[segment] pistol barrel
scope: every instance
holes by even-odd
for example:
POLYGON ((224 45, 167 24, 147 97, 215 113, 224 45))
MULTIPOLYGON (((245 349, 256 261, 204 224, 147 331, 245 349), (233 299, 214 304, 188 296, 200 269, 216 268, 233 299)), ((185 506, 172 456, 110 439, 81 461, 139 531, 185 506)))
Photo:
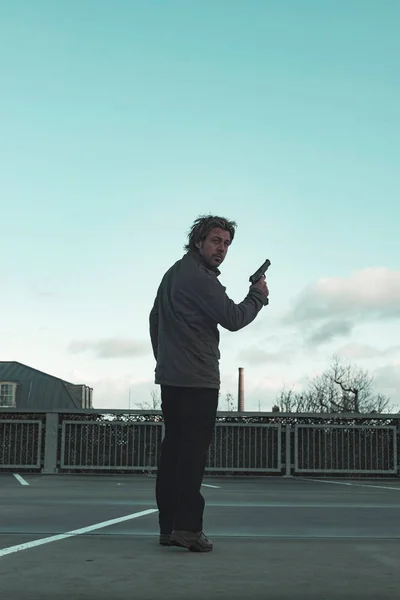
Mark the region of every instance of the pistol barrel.
POLYGON ((262 266, 252 275, 250 276, 249 281, 253 284, 254 284, 265 274, 271 263, 269 259, 266 259, 262 266))

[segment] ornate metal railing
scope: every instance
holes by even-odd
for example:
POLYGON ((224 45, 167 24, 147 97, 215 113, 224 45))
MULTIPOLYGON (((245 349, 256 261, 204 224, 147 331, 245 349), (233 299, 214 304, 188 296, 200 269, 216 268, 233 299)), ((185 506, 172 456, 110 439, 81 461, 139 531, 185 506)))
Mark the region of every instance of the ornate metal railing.
MULTIPOLYGON (((249 413, 219 412, 213 437, 208 451, 206 469, 207 473, 247 473, 289 475, 305 474, 324 475, 398 475, 397 439, 400 433, 400 417, 395 415, 380 415, 276 413, 249 413)), ((147 472, 156 470, 164 429, 160 411, 88 410, 39 413, 31 410, 0 409, 0 470, 38 471, 46 473, 89 472, 147 472)))

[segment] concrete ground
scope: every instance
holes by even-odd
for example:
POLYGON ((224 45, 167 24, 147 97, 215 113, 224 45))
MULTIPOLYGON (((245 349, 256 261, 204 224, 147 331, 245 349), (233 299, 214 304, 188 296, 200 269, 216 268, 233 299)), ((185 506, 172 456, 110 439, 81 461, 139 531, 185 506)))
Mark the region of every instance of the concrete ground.
POLYGON ((47 600, 114 600, 263 599, 352 600, 361 599, 380 600, 400 598, 400 480, 317 480, 310 478, 205 478, 203 490, 206 499, 205 532, 215 543, 214 552, 207 554, 195 554, 180 548, 159 546, 154 496, 154 477, 131 475, 112 476, 94 475, 24 475, 22 479, 12 474, 0 474, 0 598, 11 600, 23 598, 47 600))

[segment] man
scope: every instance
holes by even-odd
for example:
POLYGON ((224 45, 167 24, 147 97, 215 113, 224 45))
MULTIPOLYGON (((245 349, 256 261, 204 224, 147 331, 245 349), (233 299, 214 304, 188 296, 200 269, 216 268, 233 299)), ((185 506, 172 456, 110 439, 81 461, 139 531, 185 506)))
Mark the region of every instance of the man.
POLYGON ((162 278, 150 316, 150 335, 156 364, 155 383, 160 385, 165 431, 158 468, 156 484, 156 497, 159 514, 160 540, 161 545, 177 545, 199 552, 212 551, 213 543, 203 534, 203 516, 205 503, 200 491, 205 468, 207 451, 211 440, 216 418, 220 384, 219 361, 219 325, 230 331, 237 331, 251 323, 268 300, 269 293, 264 277, 251 287, 244 300, 236 305, 228 296, 218 279, 220 266, 224 260, 235 235, 236 223, 221 217, 211 215, 197 218, 188 234, 188 242, 185 246, 186 254, 171 267, 162 278))

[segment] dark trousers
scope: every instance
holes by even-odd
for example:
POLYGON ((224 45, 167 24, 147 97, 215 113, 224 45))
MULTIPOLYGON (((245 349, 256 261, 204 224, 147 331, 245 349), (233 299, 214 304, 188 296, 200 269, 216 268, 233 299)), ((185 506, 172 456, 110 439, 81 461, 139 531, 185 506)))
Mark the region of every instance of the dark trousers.
POLYGON ((160 533, 170 533, 173 529, 199 532, 203 530, 203 517, 205 502, 200 490, 205 468, 207 453, 212 437, 216 416, 219 393, 217 389, 161 386, 162 413, 164 418, 165 432, 159 459, 156 484, 156 497, 159 514, 160 533))

